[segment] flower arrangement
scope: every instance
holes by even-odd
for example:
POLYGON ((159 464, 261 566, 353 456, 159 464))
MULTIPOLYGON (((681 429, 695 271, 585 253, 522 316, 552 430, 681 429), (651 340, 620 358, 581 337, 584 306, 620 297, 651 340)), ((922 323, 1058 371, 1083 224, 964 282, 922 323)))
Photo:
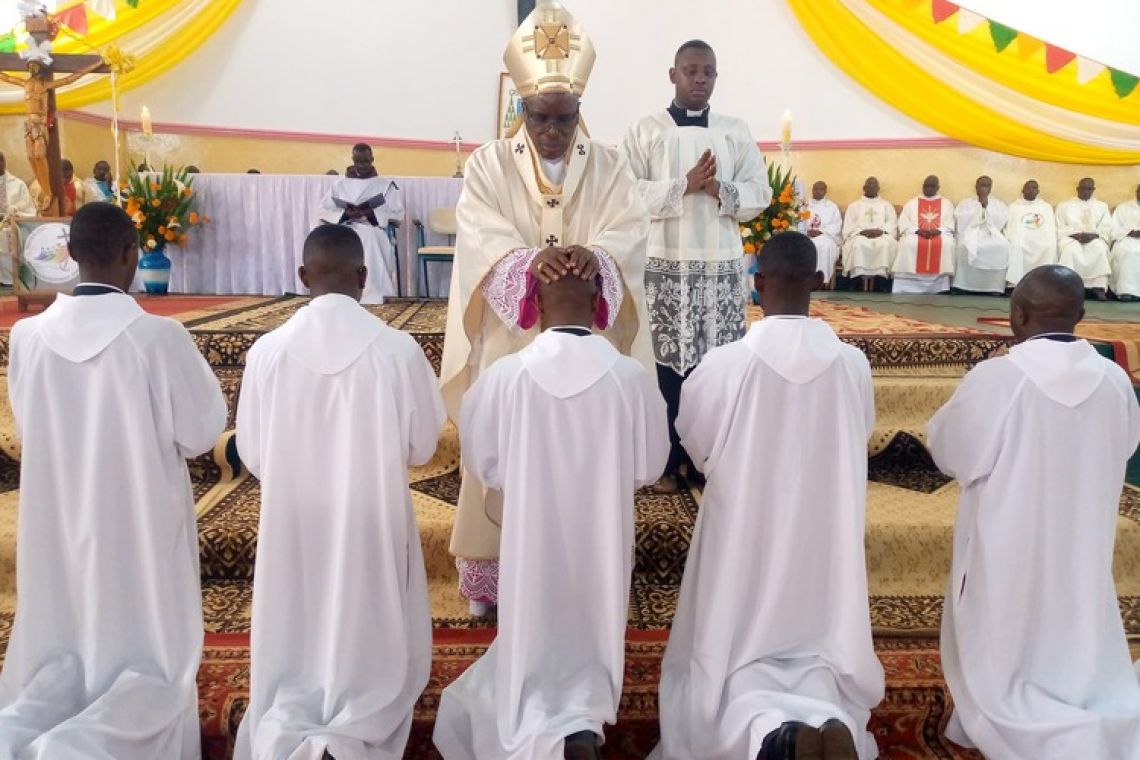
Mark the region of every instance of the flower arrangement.
POLYGON ((197 198, 192 186, 192 178, 184 168, 176 170, 166 165, 161 173, 153 172, 140 173, 132 170, 126 186, 125 210, 134 223, 138 233, 140 248, 147 252, 163 248, 170 242, 184 247, 188 239, 188 230, 209 222, 208 216, 200 216, 194 209, 197 198))
POLYGON ((755 254, 760 253, 765 243, 776 233, 795 228, 800 221, 811 217, 805 203, 795 192, 796 179, 790 171, 769 163, 767 167, 768 180, 772 190, 772 200, 767 209, 754 219, 740 225, 745 254, 755 254))

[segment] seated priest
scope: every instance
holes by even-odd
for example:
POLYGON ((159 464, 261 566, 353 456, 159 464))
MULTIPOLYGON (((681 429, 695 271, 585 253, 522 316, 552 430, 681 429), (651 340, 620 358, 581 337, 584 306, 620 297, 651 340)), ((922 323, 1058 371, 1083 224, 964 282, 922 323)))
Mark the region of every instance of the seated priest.
POLYGON ((111 202, 114 197, 114 180, 110 165, 105 159, 96 162, 93 168, 93 176, 85 182, 88 202, 111 202))
MULTIPOLYGON (((6 159, 3 153, 0 153, 0 179, 4 192, 0 194, 0 231, 3 230, 4 219, 9 216, 36 216, 38 212, 27 184, 7 170, 6 159)), ((12 266, 7 234, 0 234, 0 285, 12 286, 12 266)))
POLYGON ((822 275, 824 284, 830 283, 834 275, 836 264, 839 260, 842 241, 842 216, 837 205, 827 197, 828 187, 825 181, 816 181, 812 187, 812 198, 808 201, 807 208, 811 216, 800 224, 801 231, 807 235, 815 246, 817 254, 817 269, 822 275))
POLYGON ((863 188, 863 196, 849 205, 844 216, 842 256, 845 277, 862 278, 863 289, 870 290, 874 276, 888 276, 896 254, 897 215, 893 204, 879 196, 880 184, 876 176, 866 178, 863 188))
POLYGON ((1110 262, 1112 272, 1111 285, 1113 291, 1121 301, 1135 301, 1140 299, 1140 186, 1136 187, 1136 199, 1120 204, 1113 213, 1113 243, 1110 262))
POLYGON ((1057 263, 1057 251, 1058 243, 1054 210, 1051 204, 1039 197, 1039 183, 1031 178, 1023 185, 1022 196, 1010 204, 1005 234, 1010 243, 1010 261, 1006 276, 1007 285, 1015 288, 1025 274, 1038 266, 1057 263))
POLYGON ((1108 300, 1106 291, 1111 271, 1109 260, 1109 243, 1112 234, 1113 224, 1108 205, 1104 202, 1094 198, 1095 181, 1087 176, 1079 181, 1076 196, 1058 204, 1056 214, 1059 256, 1059 263, 1074 270, 1081 276, 1086 288, 1096 300, 1108 300))
MULTIPOLYGON (((62 183, 62 215, 68 217, 74 216, 76 210, 84 205, 88 199, 88 189, 86 183, 76 177, 73 163, 67 159, 63 159, 60 164, 62 183)), ((29 189, 37 204, 40 202, 41 190, 38 180, 33 180, 29 189)))
POLYGON ((941 293, 949 290, 954 266, 955 245, 954 204, 940 194, 940 179, 933 174, 924 179, 921 195, 910 200, 904 207, 899 219, 899 235, 898 252, 892 269, 894 276, 893 293, 941 293))
POLYGON ((365 250, 365 264, 370 272, 361 303, 367 304, 382 303, 385 296, 391 296, 397 293, 396 281, 397 273, 395 254, 387 234, 388 221, 400 221, 403 217, 402 193, 394 181, 379 176, 375 168, 372 150, 366 143, 353 146, 351 164, 344 178, 333 183, 329 192, 321 202, 318 217, 320 223, 348 225, 360 237, 365 250))
POLYGON ((1001 200, 992 197, 992 179, 984 174, 975 181, 976 196, 964 200, 956 207, 954 216, 957 232, 955 260, 954 289, 979 293, 1003 294, 1005 290, 1006 277, 1010 256, 1010 245, 1003 232, 1008 220, 1008 208, 1001 200))

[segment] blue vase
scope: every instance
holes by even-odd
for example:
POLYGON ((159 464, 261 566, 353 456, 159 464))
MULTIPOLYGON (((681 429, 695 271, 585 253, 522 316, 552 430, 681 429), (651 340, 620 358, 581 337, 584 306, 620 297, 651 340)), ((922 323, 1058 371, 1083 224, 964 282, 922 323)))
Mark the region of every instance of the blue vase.
POLYGON ((138 262, 138 271, 146 293, 151 294, 167 294, 173 261, 165 255, 165 245, 161 244, 153 250, 144 250, 138 262))

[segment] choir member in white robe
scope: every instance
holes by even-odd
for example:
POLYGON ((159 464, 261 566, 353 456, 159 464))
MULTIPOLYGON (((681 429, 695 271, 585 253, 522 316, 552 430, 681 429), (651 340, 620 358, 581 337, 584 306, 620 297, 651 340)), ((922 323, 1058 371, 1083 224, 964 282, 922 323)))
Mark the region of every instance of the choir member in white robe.
POLYGON ((1105 300, 1111 272, 1109 261, 1109 244, 1112 238, 1112 218, 1107 204, 1093 197, 1095 190, 1095 180, 1086 177, 1080 180, 1077 187, 1077 197, 1059 203, 1056 210, 1056 218, 1059 254, 1058 263, 1074 270, 1082 277, 1086 287, 1097 300, 1105 300))
POLYGON ((968 374, 955 394, 927 425, 928 445, 940 469, 959 480, 961 495, 955 530, 952 569, 943 618, 941 653, 945 676, 956 706, 946 735, 961 745, 977 747, 986 757, 1055 760, 1073 758, 1140 759, 1140 681, 1131 661, 1113 581, 1112 567, 1119 498, 1127 462, 1140 440, 1140 411, 1127 373, 1072 333, 1083 314, 1083 282, 1077 274, 1059 265, 1045 265, 1027 273, 1013 294, 1010 325, 1019 343, 1006 356, 983 362, 968 374))
POLYGON ((864 550, 867 465, 866 445, 874 424, 872 377, 866 356, 841 342, 826 322, 807 318, 811 290, 818 285, 813 246, 802 233, 779 233, 766 244, 756 279, 767 317, 753 324, 742 341, 712 351, 684 385, 678 429, 690 454, 708 478, 662 671, 660 702, 662 739, 652 759, 753 760, 768 736, 788 722, 803 722, 800 741, 822 727, 829 746, 844 736, 848 751, 824 756, 868 760, 877 756, 875 741, 866 729, 871 710, 884 696, 884 675, 872 644, 864 550), (828 478, 802 478, 801 467, 823 449, 831 453, 828 478))
POLYGON ((0 182, 3 186, 3 196, 0 200, 0 285, 11 286, 13 282, 12 260, 8 237, 3 226, 8 216, 37 216, 38 212, 27 184, 7 170, 5 154, 0 153, 0 182))
POLYGON ((42 314, 19 321, 11 330, 9 393, 22 450, 17 567, 17 610, 0 681, 0 758, 84 758, 88 760, 198 760, 200 747, 196 680, 203 635, 195 509, 186 459, 211 450, 225 426, 227 409, 218 381, 185 329, 175 320, 146 314, 125 291, 133 275, 139 251, 136 230, 123 210, 108 204, 91 204, 79 210, 71 225, 69 249, 84 279, 71 296, 61 294, 42 314))
POLYGON ((1057 263, 1058 251, 1055 214, 1052 205, 1039 197, 1039 186, 1037 180, 1028 180, 1023 187, 1021 197, 1010 204, 1005 234, 1010 243, 1010 263, 1006 275, 1008 286, 1017 286, 1024 274, 1038 266, 1057 263))
POLYGON ((359 304, 367 276, 362 245, 354 233, 339 225, 316 228, 306 240, 300 277, 315 298, 281 327, 264 336, 249 350, 237 413, 237 444, 243 463, 261 480, 262 498, 252 612, 251 697, 236 741, 236 760, 321 760, 326 752, 339 760, 398 760, 404 756, 415 704, 429 679, 431 655, 431 610, 419 535, 408 488, 408 467, 425 464, 434 453, 445 416, 433 369, 412 337, 382 323, 359 304))
POLYGON ((401 221, 404 213, 402 193, 396 182, 377 175, 370 146, 362 143, 354 146, 352 153, 352 165, 344 178, 336 181, 322 200, 318 214, 319 223, 348 225, 360 238, 365 250, 365 261, 370 273, 362 302, 366 304, 382 303, 385 297, 397 294, 397 270, 394 251, 387 230, 390 221, 401 221))
POLYGON ((841 249, 843 219, 838 207, 833 201, 826 197, 828 188, 824 181, 816 181, 812 188, 812 198, 808 201, 807 208, 811 215, 808 219, 801 222, 799 228, 812 240, 817 252, 817 269, 823 276, 824 285, 830 283, 834 276, 841 249))
MULTIPOLYGON (((441 372, 442 391, 450 419, 458 423, 461 396, 493 361, 527 346, 539 333, 532 295, 539 280, 568 275, 603 278, 603 308, 596 325, 622 354, 631 355, 651 371, 654 367, 644 295, 645 244, 649 223, 632 174, 618 150, 587 138, 579 123, 579 99, 594 61, 594 48, 578 21, 559 4, 543 0, 516 31, 503 58, 514 83, 524 98, 522 129, 511 138, 494 141, 476 150, 466 163, 464 188, 457 206, 458 229, 441 372), (541 23, 567 27, 577 41, 564 56, 557 45, 550 45, 539 58, 530 47, 541 23)), ((474 614, 483 614, 496 600, 501 495, 464 473, 450 550, 458 559, 461 594, 471 601, 474 614)))
POLYGON ((892 268, 893 278, 892 293, 941 293, 949 290, 953 272, 956 240, 954 222, 954 204, 939 194, 940 182, 938 176, 930 175, 923 182, 923 194, 908 201, 899 217, 899 238, 897 254, 892 268))
POLYGON ((849 205, 844 216, 842 257, 845 276, 866 278, 862 281, 866 290, 870 288, 874 276, 889 276, 897 252, 897 214, 893 204, 879 196, 880 184, 876 177, 871 176, 866 179, 863 188, 863 196, 849 205))
POLYGON ((1132 301, 1140 299, 1140 185, 1136 190, 1136 199, 1120 204, 1113 213, 1113 224, 1111 260, 1112 277, 1111 286, 1114 293, 1123 301, 1132 301))
POLYGON ((676 90, 669 107, 645 116, 630 127, 621 146, 637 179, 651 217, 645 276, 647 303, 660 387, 668 405, 672 446, 669 465, 659 491, 676 492, 680 467, 689 463, 674 429, 682 382, 709 350, 739 339, 746 329, 745 259, 739 224, 757 217, 773 198, 762 156, 745 120, 711 111, 709 103, 718 76, 715 52, 704 41, 692 40, 680 46, 668 75, 676 90))
POLYGON ((613 724, 623 685, 625 641, 633 554, 635 489, 654 481, 665 467, 668 451, 665 405, 653 377, 637 361, 621 355, 607 339, 590 333, 600 298, 593 281, 566 278, 541 286, 542 333, 521 351, 501 359, 481 375, 464 400, 460 426, 462 450, 468 467, 485 485, 503 492, 501 563, 497 637, 484 655, 442 693, 433 740, 446 760, 553 760, 557 758, 598 759, 604 724, 613 724))
POLYGON ((954 215, 957 241, 953 285, 955 289, 972 292, 1001 294, 1005 292, 1006 275, 1010 257, 1010 245, 1003 232, 1008 222, 1008 208, 1001 200, 992 197, 992 179, 984 174, 975 181, 976 196, 962 201, 955 209, 954 215))

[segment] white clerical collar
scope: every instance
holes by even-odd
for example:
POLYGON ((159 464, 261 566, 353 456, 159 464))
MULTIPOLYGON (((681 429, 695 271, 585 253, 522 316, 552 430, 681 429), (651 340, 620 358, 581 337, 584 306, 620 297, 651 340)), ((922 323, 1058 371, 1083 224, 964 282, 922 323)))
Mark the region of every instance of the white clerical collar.
POLYGON ((936 200, 941 198, 942 197, 939 193, 934 196, 927 196, 925 195, 921 196, 923 199, 928 200, 936 200))
POLYGON ((554 160, 549 160, 540 156, 540 162, 544 176, 554 184, 560 185, 565 178, 567 165, 566 161, 561 158, 554 160))
POLYGON ((691 110, 684 107, 679 104, 674 100, 672 105, 676 108, 685 112, 685 116, 689 118, 698 118, 706 114, 711 109, 711 104, 699 110, 691 110))

